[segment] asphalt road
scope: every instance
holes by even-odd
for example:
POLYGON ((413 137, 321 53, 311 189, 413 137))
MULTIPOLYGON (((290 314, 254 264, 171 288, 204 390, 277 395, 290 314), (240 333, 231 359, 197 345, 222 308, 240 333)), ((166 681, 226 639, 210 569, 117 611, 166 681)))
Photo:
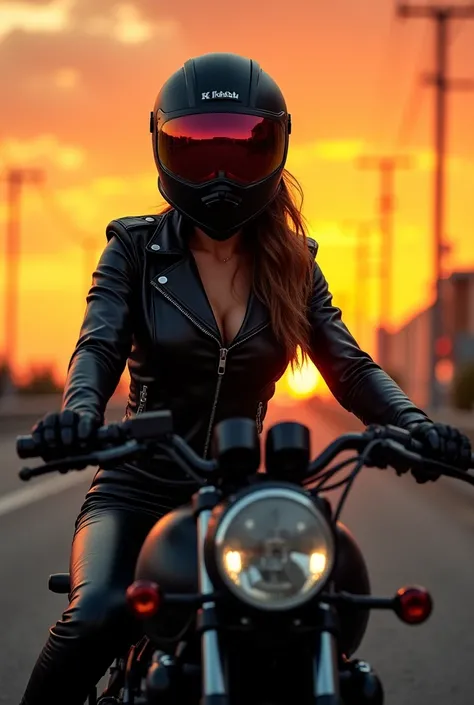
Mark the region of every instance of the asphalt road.
MULTIPOLYGON (((394 474, 367 469, 359 478, 347 505, 344 520, 358 538, 367 558, 375 593, 389 595, 403 584, 423 584, 431 590, 435 603, 434 615, 425 626, 405 627, 392 613, 374 613, 359 655, 372 662, 384 681, 387 705, 472 705, 474 698, 474 491, 470 487, 445 481, 429 486, 418 486, 409 477, 397 478, 394 474)), ((59 615, 65 598, 47 593, 47 578, 50 573, 66 569, 74 520, 93 471, 43 479, 22 486, 15 477, 19 464, 14 455, 13 437, 3 436, 0 440, 2 467, 0 474, 0 703, 10 705, 18 703, 29 672, 47 634, 48 627, 59 615)), ((286 409, 273 409, 272 418, 297 418, 313 428, 314 450, 326 444, 342 430, 334 419, 301 406, 297 413, 286 409)))

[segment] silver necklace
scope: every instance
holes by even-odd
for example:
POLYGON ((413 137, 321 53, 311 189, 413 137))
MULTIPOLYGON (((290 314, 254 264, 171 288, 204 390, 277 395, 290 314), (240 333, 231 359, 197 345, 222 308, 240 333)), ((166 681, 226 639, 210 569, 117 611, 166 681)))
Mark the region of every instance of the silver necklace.
MULTIPOLYGON (((234 257, 235 253, 234 251, 233 253, 229 255, 230 256, 220 259, 219 257, 218 261, 221 263, 226 263, 228 262, 234 257)), ((191 248, 193 253, 197 252, 195 250, 191 248)), ((207 252, 209 251, 204 251, 207 252)))

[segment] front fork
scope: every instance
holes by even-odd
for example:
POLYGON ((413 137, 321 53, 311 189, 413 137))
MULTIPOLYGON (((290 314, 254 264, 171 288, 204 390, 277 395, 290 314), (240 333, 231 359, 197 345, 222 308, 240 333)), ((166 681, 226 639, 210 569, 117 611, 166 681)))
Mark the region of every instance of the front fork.
POLYGON ((315 705, 344 705, 340 695, 339 676, 339 663, 336 637, 338 622, 337 614, 334 607, 322 602, 319 606, 321 625, 321 630, 319 638, 319 647, 313 661, 313 692, 315 705))
POLYGON ((384 694, 381 682, 368 663, 359 660, 349 661, 341 659, 338 648, 337 638, 338 634, 338 617, 335 606, 320 602, 320 627, 319 648, 313 662, 313 685, 314 705, 384 705, 384 694))
MULTIPOLYGON (((203 603, 197 615, 197 625, 201 635, 202 663, 202 696, 201 705, 229 705, 230 701, 227 691, 223 664, 218 637, 218 626, 215 601, 210 600, 203 603)), ((201 595, 207 595, 213 593, 214 587, 206 569, 204 553, 205 540, 212 511, 221 500, 221 495, 215 487, 204 487, 193 497, 195 514, 197 519, 198 564, 198 587, 201 595)))

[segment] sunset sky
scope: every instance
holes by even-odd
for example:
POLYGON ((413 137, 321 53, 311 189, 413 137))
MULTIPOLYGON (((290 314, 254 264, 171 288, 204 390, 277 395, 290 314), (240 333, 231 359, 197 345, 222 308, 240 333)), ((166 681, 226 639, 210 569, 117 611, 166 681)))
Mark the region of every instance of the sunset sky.
MULTIPOLYGON (((397 200, 395 270, 396 281, 394 325, 400 324, 427 303, 430 293, 431 251, 433 88, 421 85, 421 77, 433 68, 435 26, 427 20, 396 20, 394 0, 280 0, 225 2, 218 0, 184 0, 174 3, 143 0, 132 3, 107 0, 65 0, 18 2, 0 0, 0 166, 42 166, 47 172, 46 189, 28 186, 24 198, 18 369, 52 360, 62 376, 79 331, 88 279, 81 242, 90 237, 94 243, 93 260, 97 260, 104 245, 106 223, 118 216, 154 213, 161 204, 148 129, 149 112, 162 82, 189 57, 212 51, 231 51, 255 58, 281 85, 294 121, 288 167, 301 181, 306 197, 304 212, 320 245, 320 261, 350 326, 355 325, 354 298, 355 249, 348 222, 376 217, 378 173, 358 171, 354 163, 359 154, 407 153, 413 156, 413 169, 397 172, 397 200)), ((450 268, 474 267, 474 92, 452 92, 449 102, 449 179, 446 233, 454 246, 450 268)), ((457 78, 474 78, 474 20, 452 24, 450 74, 457 78)), ((377 318, 377 237, 374 233, 372 261, 374 275, 361 343, 374 351, 373 331, 377 318)), ((4 252, 5 191, 2 183, 0 201, 0 246, 4 252)), ((3 314, 0 310, 0 352, 5 347, 3 314)), ((0 282, 4 286, 3 255, 0 282)))

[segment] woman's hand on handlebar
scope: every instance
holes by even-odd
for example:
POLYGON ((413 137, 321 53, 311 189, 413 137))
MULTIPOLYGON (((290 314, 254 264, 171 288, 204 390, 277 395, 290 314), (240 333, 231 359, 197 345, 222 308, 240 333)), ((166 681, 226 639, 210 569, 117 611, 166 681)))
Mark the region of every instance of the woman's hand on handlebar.
POLYGON ((97 432, 101 424, 95 416, 87 413, 80 413, 70 410, 65 410, 61 412, 48 414, 35 424, 32 430, 32 437, 38 449, 38 454, 45 462, 70 454, 87 453, 92 447, 97 436, 97 432))
MULTIPOLYGON (((423 448, 422 454, 428 459, 432 459, 465 471, 471 467, 472 461, 472 452, 471 443, 468 437, 457 429, 449 425, 427 421, 416 424, 410 430, 410 434, 413 439, 421 443, 423 448)), ((441 473, 430 471, 426 471, 421 468, 412 468, 411 472, 418 483, 437 480, 441 473)))

